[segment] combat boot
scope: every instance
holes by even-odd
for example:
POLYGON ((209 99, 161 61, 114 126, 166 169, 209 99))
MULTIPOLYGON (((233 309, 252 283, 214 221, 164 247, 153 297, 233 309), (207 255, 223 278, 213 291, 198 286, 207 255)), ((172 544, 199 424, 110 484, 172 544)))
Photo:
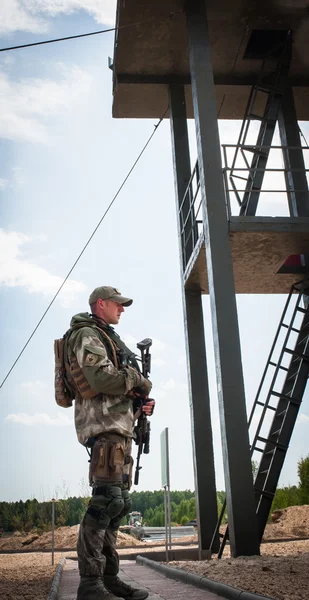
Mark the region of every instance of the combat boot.
POLYGON ((101 577, 81 577, 80 582, 77 593, 77 600, 119 600, 119 596, 116 597, 113 593, 106 589, 101 577))
POLYGON ((103 579, 105 585, 108 590, 118 598, 122 598, 125 600, 144 600, 148 597, 149 593, 146 589, 139 588, 135 588, 121 580, 118 576, 104 576, 103 579))

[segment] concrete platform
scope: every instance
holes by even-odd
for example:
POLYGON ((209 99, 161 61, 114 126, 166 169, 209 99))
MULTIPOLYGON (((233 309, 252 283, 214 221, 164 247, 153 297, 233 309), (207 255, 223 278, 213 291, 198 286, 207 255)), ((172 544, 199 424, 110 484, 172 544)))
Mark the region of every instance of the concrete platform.
MULTIPOLYGON (((168 83, 180 83, 186 86, 187 113, 189 119, 193 116, 187 32, 182 0, 137 0, 129 2, 118 1, 117 24, 120 28, 115 37, 114 64, 114 89, 113 116, 117 118, 160 118, 168 105, 168 83)), ((307 0, 281 0, 259 3, 248 0, 209 0, 207 4, 210 42, 213 65, 217 106, 222 119, 242 119, 252 83, 256 81, 262 62, 258 55, 248 54, 247 48, 254 30, 293 30, 293 55, 288 79, 293 87, 298 120, 309 120, 308 56, 309 52, 307 0)))
MULTIPOLYGON (((277 273, 290 255, 309 254, 309 218, 273 217, 230 217, 229 232, 231 244, 236 293, 242 294, 283 294, 288 293, 292 284, 303 278, 301 274, 289 273, 277 273)), ((186 289, 200 289, 204 295, 209 293, 205 251, 202 237, 200 238, 185 272, 185 281, 186 289)))
MULTIPOLYGON (((147 567, 137 564, 131 560, 120 561, 120 575, 123 580, 136 587, 146 587, 149 591, 149 600, 184 600, 188 597, 192 600, 223 600, 223 598, 211 592, 177 581, 166 578, 165 576, 147 567)), ((59 591, 58 600, 76 600, 76 596, 79 580, 78 566, 75 560, 67 560, 63 570, 59 591)))

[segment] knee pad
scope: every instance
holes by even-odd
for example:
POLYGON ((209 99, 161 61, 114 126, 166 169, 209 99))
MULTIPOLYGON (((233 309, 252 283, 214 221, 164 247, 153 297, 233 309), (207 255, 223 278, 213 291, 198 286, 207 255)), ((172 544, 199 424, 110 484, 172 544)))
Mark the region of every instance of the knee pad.
POLYGON ((129 494, 128 490, 123 490, 122 493, 123 503, 124 503, 122 511, 114 518, 111 521, 109 526, 112 531, 116 531, 119 527, 122 519, 124 516, 130 512, 132 505, 132 501, 129 494))
POLYGON ((87 512, 91 516, 97 520, 100 526, 105 527, 109 525, 110 521, 122 513, 124 506, 124 500, 122 496, 122 492, 120 487, 112 486, 106 486, 105 495, 92 496, 87 512))
POLYGON ((122 493, 123 500, 124 502, 124 506, 122 512, 122 516, 123 516, 129 513, 131 509, 132 505, 132 501, 130 496, 128 490, 123 490, 122 493))

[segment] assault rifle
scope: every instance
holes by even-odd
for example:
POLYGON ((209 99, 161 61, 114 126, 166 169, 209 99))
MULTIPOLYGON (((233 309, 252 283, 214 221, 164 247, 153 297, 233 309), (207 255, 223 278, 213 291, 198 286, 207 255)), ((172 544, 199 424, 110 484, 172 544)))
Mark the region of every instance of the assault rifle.
MULTIPOLYGON (((147 418, 140 408, 149 400, 141 395, 137 395, 134 404, 135 406, 134 411, 140 409, 140 415, 138 418, 137 424, 134 429, 135 435, 136 435, 135 442, 138 446, 138 451, 136 460, 136 464, 134 480, 134 485, 137 485, 139 480, 139 472, 142 467, 140 465, 140 458, 142 453, 148 454, 150 450, 149 446, 150 442, 150 424, 147 418)), ((151 368, 151 357, 149 349, 152 344, 152 340, 150 338, 146 338, 140 342, 136 344, 141 353, 141 359, 142 367, 141 372, 144 377, 148 379, 151 368)))

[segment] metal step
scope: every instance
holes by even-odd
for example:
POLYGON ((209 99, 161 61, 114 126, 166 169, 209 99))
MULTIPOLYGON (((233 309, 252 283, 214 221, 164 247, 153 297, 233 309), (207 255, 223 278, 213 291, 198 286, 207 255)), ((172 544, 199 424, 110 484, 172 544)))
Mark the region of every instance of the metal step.
MULTIPOLYGON (((302 290, 309 287, 309 283, 298 282, 291 289, 275 337, 249 418, 249 428, 258 409, 260 417, 256 428, 251 448, 251 456, 255 451, 260 454, 260 462, 254 486, 257 520, 260 539, 262 538, 284 461, 305 390, 309 374, 309 336, 303 336, 309 325, 309 311, 299 306, 302 299, 302 290), (264 418, 270 414, 268 409, 272 410, 273 418, 267 435, 261 434, 263 425, 265 430, 264 418), (264 400, 261 395, 265 393, 264 386, 268 374, 271 374, 270 384, 264 400), (282 386, 281 391, 276 391, 277 377, 285 372, 284 382, 279 378, 278 383, 282 386), (289 336, 292 332, 297 334, 294 349, 290 347, 291 341, 289 336), (300 312, 303 316, 302 323, 296 327, 294 322, 300 312), (289 365, 284 367, 281 363, 287 356, 291 356, 289 365), (290 324, 287 323, 287 315, 290 315, 290 324), (272 358, 275 354, 279 356, 276 361, 272 358), (285 331, 283 342, 280 334, 285 331), (298 357, 297 367, 293 360, 298 357), (272 405, 277 402, 276 406, 272 405)), ((224 537, 221 544, 218 557, 222 556, 226 538, 224 537)))
POLYGON ((284 399, 290 402, 292 402, 298 406, 301 404, 301 400, 297 398, 292 397, 286 394, 281 393, 273 391, 272 390, 271 395, 272 395, 282 399, 284 399))
POLYGON ((297 356, 298 358, 309 362, 309 355, 304 354, 288 348, 284 348, 284 352, 285 352, 292 355, 297 356))
POLYGON ((276 407, 274 407, 268 404, 258 401, 257 400, 257 404, 263 407, 266 406, 266 408, 271 410, 276 411, 276 407))
POLYGON ((281 49, 282 54, 275 59, 269 56, 264 59, 258 81, 252 86, 234 155, 230 172, 230 181, 233 182, 234 172, 237 172, 236 161, 239 154, 245 146, 251 122, 256 121, 260 123, 256 146, 250 150, 253 154, 251 165, 247 164, 249 171, 247 182, 240 204, 240 215, 255 216, 264 177, 265 170, 281 105, 281 101, 288 79, 288 75, 291 58, 292 41, 290 32, 287 32, 286 40, 281 49), (262 114, 258 114, 257 104, 259 93, 266 94, 266 101, 262 114), (264 80, 267 75, 267 81, 264 80))
POLYGON ((268 363, 272 366, 277 367, 277 365, 279 369, 288 372, 288 368, 281 365, 278 365, 278 363, 275 363, 271 361, 268 363))

